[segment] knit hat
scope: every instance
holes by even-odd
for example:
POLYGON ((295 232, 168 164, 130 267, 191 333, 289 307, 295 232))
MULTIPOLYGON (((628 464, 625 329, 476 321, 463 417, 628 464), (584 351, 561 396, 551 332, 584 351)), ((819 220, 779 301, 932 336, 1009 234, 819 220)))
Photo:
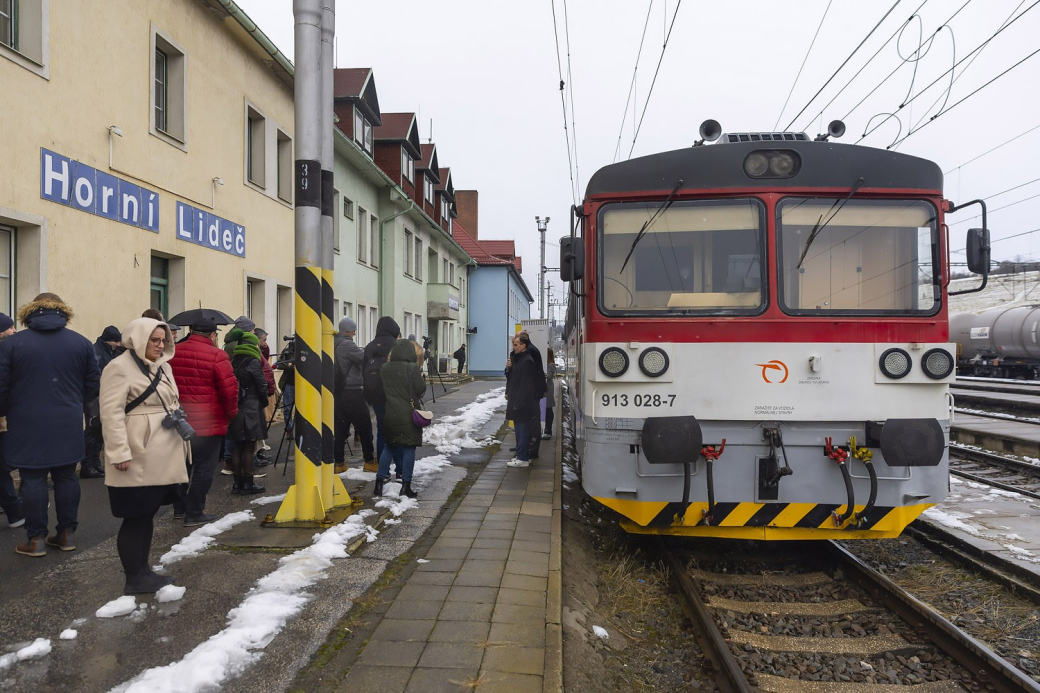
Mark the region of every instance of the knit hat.
POLYGON ((113 325, 108 325, 101 334, 101 341, 110 342, 121 342, 122 340, 121 334, 117 327, 113 325))
POLYGON ((14 321, 11 317, 6 314, 0 312, 0 332, 4 332, 14 326, 14 321))
POLYGON ((251 332, 245 332, 239 338, 239 340, 233 351, 233 355, 237 356, 242 355, 247 355, 262 361, 262 355, 259 349, 259 341, 255 334, 251 332))
POLYGON ((345 317, 340 320, 339 325, 339 333, 349 333, 357 331, 357 325, 355 321, 349 317, 345 317))
POLYGON ((243 315, 236 319, 234 325, 245 332, 251 332, 256 328, 255 322, 246 316, 243 315))

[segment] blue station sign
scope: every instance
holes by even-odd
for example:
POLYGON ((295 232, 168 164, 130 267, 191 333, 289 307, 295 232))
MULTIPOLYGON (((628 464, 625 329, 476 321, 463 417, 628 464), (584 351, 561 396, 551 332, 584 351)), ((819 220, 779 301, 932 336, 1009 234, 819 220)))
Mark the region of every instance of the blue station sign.
POLYGON ((245 257, 245 231, 244 227, 198 208, 178 201, 176 207, 176 226, 178 239, 241 257, 245 257))

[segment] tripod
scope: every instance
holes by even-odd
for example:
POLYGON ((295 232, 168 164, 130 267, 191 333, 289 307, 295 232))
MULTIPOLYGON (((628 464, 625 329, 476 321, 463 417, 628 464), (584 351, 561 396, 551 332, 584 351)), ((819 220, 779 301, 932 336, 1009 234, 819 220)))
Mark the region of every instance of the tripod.
MULTIPOLYGON (((274 459, 273 466, 276 468, 283 447, 287 437, 283 434, 280 438, 278 449, 274 459)), ((282 397, 281 392, 279 392, 276 402, 275 410, 268 422, 268 429, 277 413, 282 397)), ((286 418, 286 427, 289 428, 289 423, 294 415, 295 411, 295 400, 290 408, 286 418)), ((283 470, 283 477, 287 471, 289 453, 287 449, 283 470)), ((353 457, 353 452, 348 440, 345 437, 344 441, 350 456, 353 457)))
MULTIPOLYGON (((431 381, 435 377, 442 387, 444 393, 447 394, 447 389, 442 378, 436 368, 435 357, 431 355, 427 363, 428 367, 428 371, 431 375, 431 381)), ((436 403, 435 389, 431 383, 431 388, 432 402, 436 403)))

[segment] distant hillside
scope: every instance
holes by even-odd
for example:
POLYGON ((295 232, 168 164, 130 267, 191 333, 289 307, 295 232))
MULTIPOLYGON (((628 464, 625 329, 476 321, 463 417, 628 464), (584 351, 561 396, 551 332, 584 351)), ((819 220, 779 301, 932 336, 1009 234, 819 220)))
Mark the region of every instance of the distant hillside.
MULTIPOLYGON (((1040 272, 1025 272, 1027 273, 991 275, 985 289, 981 292, 951 297, 949 304, 949 315, 965 312, 978 313, 993 307, 1040 306, 1040 272)), ((979 285, 980 279, 976 277, 965 279, 958 279, 951 281, 949 289, 953 291, 966 289, 979 285)))

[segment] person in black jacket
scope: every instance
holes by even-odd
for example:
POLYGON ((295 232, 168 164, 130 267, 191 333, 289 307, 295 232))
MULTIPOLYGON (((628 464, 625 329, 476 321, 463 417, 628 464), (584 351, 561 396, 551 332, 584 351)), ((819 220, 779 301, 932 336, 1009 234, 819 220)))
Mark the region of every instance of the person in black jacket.
POLYGON ((453 356, 457 361, 457 373, 461 374, 463 373, 466 360, 466 345, 462 344, 453 354, 453 356))
POLYGON ((266 436, 266 423, 264 413, 268 403, 268 386, 261 364, 262 355, 259 349, 259 340, 253 332, 243 332, 238 338, 231 361, 239 386, 238 412, 229 425, 227 437, 233 442, 231 465, 234 477, 233 494, 252 494, 264 492, 266 488, 255 484, 253 469, 256 442, 266 436))
POLYGON ((388 362, 390 353, 401 333, 399 325, 389 316, 383 316, 378 320, 375 338, 364 348, 363 387, 366 401, 371 405, 375 413, 377 429, 375 454, 378 460, 381 456, 385 444, 383 426, 386 404, 380 372, 382 365, 388 362))
POLYGON ((335 376, 335 447, 334 452, 335 470, 336 474, 346 472, 345 447, 351 425, 360 438, 365 471, 377 472, 378 463, 374 455, 370 414, 364 397, 363 386, 364 351, 353 341, 357 328, 355 321, 345 316, 339 323, 339 332, 334 336, 335 376))
MULTIPOLYGON (((98 409, 98 403, 96 399, 87 405, 87 423, 84 431, 85 457, 81 463, 79 475, 81 479, 102 478, 105 473, 100 457, 104 444, 98 409)), ((99 368, 102 372, 111 361, 126 350, 121 343, 122 337, 117 327, 111 325, 105 328, 94 344, 94 350, 97 357, 99 368)))
POLYGON ((26 518, 27 541, 14 549, 20 554, 35 557, 45 556, 47 545, 66 551, 76 550, 74 534, 78 526, 80 488, 75 469, 85 452, 82 431, 85 405, 98 397, 100 372, 92 345, 88 340, 66 327, 73 315, 71 308, 53 293, 42 293, 19 311, 19 320, 28 328, 5 338, 0 346, 0 416, 7 416, 8 430, 5 441, 6 460, 10 467, 20 470, 22 499, 26 518), (57 518, 56 534, 48 538, 48 473, 54 483, 54 502, 57 518))
MULTIPOLYGON (((534 433, 531 429, 532 420, 539 420, 539 403, 545 391, 545 378, 540 364, 535 361, 536 352, 532 349, 529 337, 524 333, 519 333, 513 339, 513 351, 509 376, 506 387, 507 407, 506 416, 514 422, 517 446, 516 455, 506 466, 513 467, 528 467, 530 463, 531 444, 534 433)), ((538 432, 540 438, 540 424, 538 432)))

